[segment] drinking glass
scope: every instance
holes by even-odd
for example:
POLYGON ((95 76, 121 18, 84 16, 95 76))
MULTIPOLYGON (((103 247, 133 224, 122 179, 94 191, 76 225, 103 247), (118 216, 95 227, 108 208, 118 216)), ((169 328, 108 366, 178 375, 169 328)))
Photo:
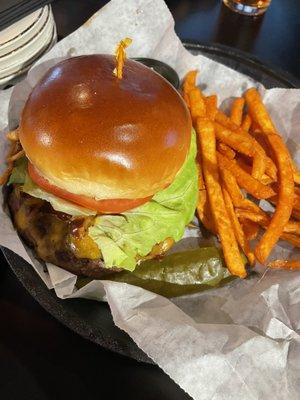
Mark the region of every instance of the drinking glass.
POLYGON ((223 0, 224 4, 230 8, 232 10, 239 13, 246 15, 254 16, 262 14, 266 11, 269 6, 271 2, 271 0, 223 0))

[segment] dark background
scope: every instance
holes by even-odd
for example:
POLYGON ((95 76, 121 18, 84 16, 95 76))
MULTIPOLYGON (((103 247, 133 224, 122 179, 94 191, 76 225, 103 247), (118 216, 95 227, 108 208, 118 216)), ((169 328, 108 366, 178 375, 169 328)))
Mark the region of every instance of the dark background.
MULTIPOLYGON (((133 399, 171 399, 189 399, 158 367, 138 363, 134 361, 107 351, 81 338, 63 326, 43 310, 27 293, 14 276, 1 254, 0 260, 0 397, 4 400, 15 400, 90 399, 109 398, 114 399, 129 396, 133 399)), ((252 53, 264 61, 289 72, 300 78, 300 42, 299 26, 300 4, 299 0, 273 0, 269 10, 264 17, 252 18, 236 15, 220 4, 220 0, 201 0, 195 1, 167 1, 176 21, 176 31, 181 38, 226 44, 252 53)), ((97 0, 55 0, 52 5, 60 39, 77 28, 106 2, 97 0)))

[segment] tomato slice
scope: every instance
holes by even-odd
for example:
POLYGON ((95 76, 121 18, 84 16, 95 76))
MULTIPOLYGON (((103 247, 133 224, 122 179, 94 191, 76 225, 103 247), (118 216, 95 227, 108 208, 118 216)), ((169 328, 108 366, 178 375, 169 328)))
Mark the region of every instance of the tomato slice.
POLYGON ((29 175, 34 182, 43 189, 48 192, 60 198, 89 209, 94 210, 100 213, 121 213, 126 211, 137 207, 149 201, 152 197, 152 196, 144 198, 134 199, 112 199, 98 200, 82 195, 73 194, 50 183, 48 180, 41 176, 32 163, 28 163, 28 171, 29 175))

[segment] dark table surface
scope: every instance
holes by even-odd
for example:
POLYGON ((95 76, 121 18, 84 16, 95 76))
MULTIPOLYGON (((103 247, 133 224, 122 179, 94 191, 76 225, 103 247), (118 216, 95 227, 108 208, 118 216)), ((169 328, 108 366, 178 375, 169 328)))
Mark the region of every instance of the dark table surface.
MULTIPOLYGON (((133 399, 173 399, 189 399, 177 385, 157 367, 138 363, 107 351, 83 339, 63 326, 41 308, 29 295, 14 276, 0 252, 0 398, 7 400, 44 400, 75 399, 115 398, 129 396, 133 399)), ((265 16, 254 19, 234 14, 221 5, 219 0, 179 0, 167 2, 175 18, 177 34, 183 39, 188 39, 225 44, 250 52, 265 62, 287 71, 300 78, 300 37, 299 26, 300 4, 299 0, 274 0, 265 16)), ((78 27, 106 2, 98 0, 55 0, 53 4, 53 11, 57 25, 59 38, 63 38, 78 27)))

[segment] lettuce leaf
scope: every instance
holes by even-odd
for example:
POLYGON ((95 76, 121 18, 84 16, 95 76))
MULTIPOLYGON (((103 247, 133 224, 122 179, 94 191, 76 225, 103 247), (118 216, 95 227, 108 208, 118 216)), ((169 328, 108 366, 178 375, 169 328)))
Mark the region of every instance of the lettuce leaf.
POLYGON ((8 182, 8 185, 13 184, 23 184, 25 181, 28 160, 25 156, 15 161, 13 169, 8 182))
POLYGON ((77 206, 69 202, 59 198, 52 194, 44 190, 34 183, 31 179, 27 173, 26 173, 24 182, 22 190, 26 193, 32 196, 49 202, 54 210, 75 216, 83 216, 96 215, 96 211, 90 210, 80 206, 77 206))
POLYGON ((117 266, 131 271, 135 269, 138 257, 147 255, 155 244, 160 242, 169 237, 177 241, 181 239, 184 233, 185 227, 193 218, 197 202, 198 191, 197 170, 195 159, 196 155, 196 138, 193 132, 189 154, 183 166, 169 187, 157 193, 148 203, 129 211, 119 215, 105 215, 97 217, 93 226, 89 228, 89 235, 97 244, 101 250, 105 263, 107 267, 117 266))
POLYGON ((63 212, 75 216, 83 216, 96 215, 96 212, 85 208, 80 206, 77 206, 67 201, 61 199, 52 194, 47 192, 34 183, 31 179, 27 173, 27 168, 28 160, 25 156, 16 161, 8 182, 8 185, 13 184, 22 184, 23 186, 22 190, 26 193, 34 197, 42 199, 49 202, 56 211, 63 212))

